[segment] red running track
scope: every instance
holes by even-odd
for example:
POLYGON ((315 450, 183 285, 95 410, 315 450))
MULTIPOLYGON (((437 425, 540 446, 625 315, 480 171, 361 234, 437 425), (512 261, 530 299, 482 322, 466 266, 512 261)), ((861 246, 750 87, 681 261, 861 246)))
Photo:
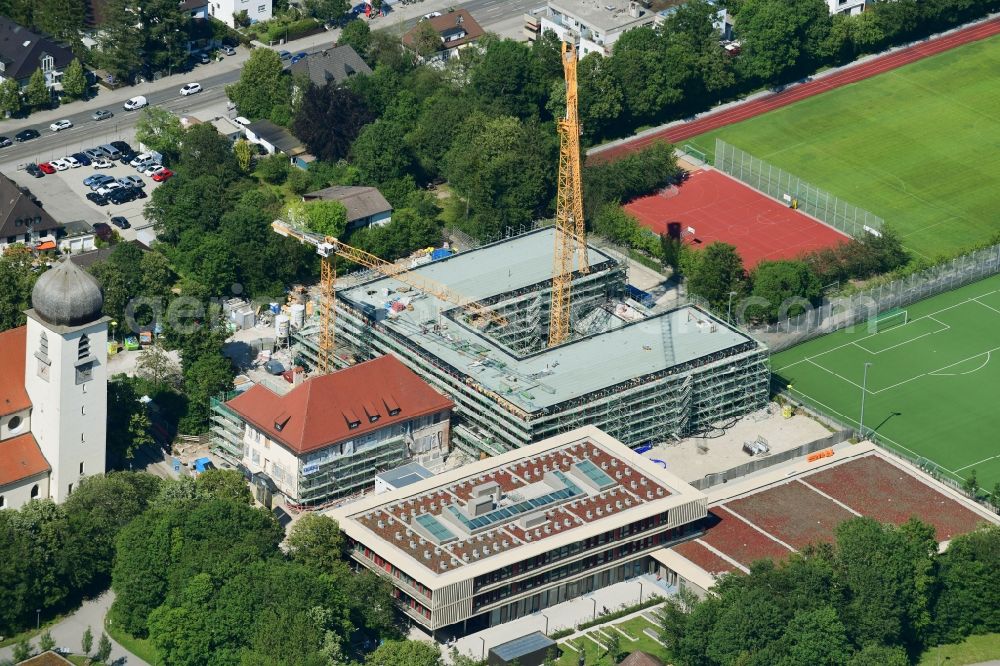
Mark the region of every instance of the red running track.
POLYGON ((869 78, 916 61, 968 43, 1000 34, 1000 18, 992 20, 885 55, 856 66, 843 69, 833 74, 798 85, 780 92, 704 116, 688 123, 667 128, 661 131, 629 141, 589 155, 587 159, 599 161, 610 161, 645 147, 657 141, 664 140, 675 144, 727 125, 733 124, 845 85, 869 78))
POLYGON ((625 206, 625 210, 637 218, 643 226, 659 234, 665 233, 668 222, 681 222, 681 229, 695 228, 694 237, 685 234, 685 241, 694 247, 703 247, 716 240, 734 245, 747 268, 751 269, 763 260, 792 259, 814 250, 835 246, 848 240, 847 236, 769 197, 714 169, 694 171, 672 196, 654 194, 636 199, 625 206))

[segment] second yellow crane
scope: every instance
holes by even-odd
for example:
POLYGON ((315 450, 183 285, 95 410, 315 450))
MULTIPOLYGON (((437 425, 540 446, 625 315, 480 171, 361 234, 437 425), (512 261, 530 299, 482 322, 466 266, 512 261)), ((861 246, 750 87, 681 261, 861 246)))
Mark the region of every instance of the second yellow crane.
POLYGON ((580 126, 578 114, 577 63, 577 52, 574 44, 562 42, 562 58, 566 87, 566 116, 557 120, 560 139, 555 245, 548 345, 552 347, 567 341, 571 333, 570 327, 571 287, 575 256, 578 271, 589 274, 582 192, 582 180, 580 150, 580 126))

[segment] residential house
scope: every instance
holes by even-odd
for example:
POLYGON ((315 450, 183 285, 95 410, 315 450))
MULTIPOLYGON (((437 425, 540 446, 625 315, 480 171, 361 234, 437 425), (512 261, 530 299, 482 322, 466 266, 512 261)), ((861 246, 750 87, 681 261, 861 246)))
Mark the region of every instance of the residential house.
POLYGON ((322 87, 331 82, 337 85, 343 84, 351 77, 358 74, 369 75, 373 72, 350 45, 344 45, 313 54, 291 65, 290 70, 293 76, 299 74, 306 75, 315 86, 322 87))
POLYGON ((591 0, 549 0, 538 20, 532 15, 526 23, 525 29, 536 36, 546 31, 553 31, 561 40, 578 44, 580 58, 592 52, 609 55, 615 42, 624 32, 655 23, 656 14, 635 0, 602 0, 598 2, 591 0))
POLYGON ((449 450, 452 401, 434 390, 394 356, 388 355, 332 373, 311 377, 282 396, 259 384, 222 405, 233 419, 238 419, 243 451, 242 464, 258 479, 262 478, 292 505, 319 506, 334 498, 373 488, 377 473, 411 460, 439 467, 449 450))
POLYGON ((333 186, 303 195, 303 201, 310 201, 321 200, 341 202, 347 210, 347 231, 359 228, 386 225, 391 221, 392 207, 377 188, 372 187, 350 186, 333 186))
POLYGON ((85 221, 80 220, 67 223, 63 226, 64 236, 58 240, 58 248, 62 253, 72 254, 91 251, 96 248, 96 236, 93 227, 85 221))
POLYGON ((60 84, 64 69, 75 57, 72 51, 66 46, 58 43, 49 38, 31 31, 6 17, 0 16, 0 80, 12 79, 18 81, 21 86, 25 86, 33 73, 40 68, 44 74, 47 84, 50 88, 60 84))
POLYGON ((415 51, 417 38, 428 22, 441 39, 440 49, 434 54, 424 58, 428 61, 444 61, 458 56, 460 51, 475 44, 486 33, 466 9, 458 9, 454 11, 445 13, 440 16, 424 19, 403 35, 402 42, 405 47, 415 51))
POLYGON ((180 3, 181 10, 187 14, 190 18, 201 19, 209 18, 209 0, 182 0, 180 3))
POLYGON ((0 174, 0 253, 9 245, 22 243, 33 247, 46 240, 57 241, 63 234, 62 225, 36 203, 31 196, 7 176, 0 174))
POLYGON ((826 0, 831 14, 841 14, 854 15, 859 14, 864 11, 866 4, 871 0, 826 0))
POLYGON ((266 21, 272 18, 272 0, 208 0, 208 12, 209 16, 225 23, 231 27, 236 27, 235 16, 246 12, 247 19, 252 23, 266 21))
POLYGON ((275 124, 268 120, 258 120, 244 127, 247 140, 264 148, 268 154, 282 153, 288 156, 292 163, 303 168, 307 168, 307 164, 313 159, 299 139, 286 129, 275 124))

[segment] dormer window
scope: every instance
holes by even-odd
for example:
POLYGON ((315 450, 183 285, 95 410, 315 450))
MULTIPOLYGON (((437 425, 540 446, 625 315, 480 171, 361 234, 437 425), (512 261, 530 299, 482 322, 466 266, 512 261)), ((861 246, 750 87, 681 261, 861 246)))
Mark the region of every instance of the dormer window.
POLYGON ((78 356, 77 360, 81 361, 87 358, 90 354, 89 341, 89 337, 85 334, 80 337, 78 344, 78 356))
POLYGON ((275 430, 280 432, 287 424, 290 419, 290 414, 283 412, 279 416, 275 418, 274 425, 275 430))
POLYGON ((361 421, 350 421, 348 424, 350 430, 356 429, 361 425, 361 421))
POLYGON ((41 67, 43 72, 48 72, 54 69, 54 60, 52 56, 47 54, 42 57, 41 62, 41 67))

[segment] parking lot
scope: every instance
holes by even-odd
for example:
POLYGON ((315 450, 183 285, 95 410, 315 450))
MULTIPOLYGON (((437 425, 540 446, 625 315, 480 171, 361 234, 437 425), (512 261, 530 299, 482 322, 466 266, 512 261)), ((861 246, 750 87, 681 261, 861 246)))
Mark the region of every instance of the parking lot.
MULTIPOLYGON (((65 222, 77 220, 83 220, 89 223, 108 222, 112 216, 124 216, 132 227, 128 229, 115 229, 124 240, 134 240, 138 231, 143 230, 147 241, 153 232, 151 223, 144 218, 144 207, 153 191, 160 185, 149 177, 140 175, 133 167, 115 161, 111 168, 96 169, 92 166, 82 166, 45 175, 41 178, 35 178, 23 169, 27 162, 0 163, 0 169, 19 184, 28 187, 41 202, 43 206, 55 219, 65 222), (86 195, 92 191, 90 187, 83 184, 84 179, 95 174, 102 174, 117 178, 128 176, 138 176, 144 184, 143 191, 148 197, 117 205, 111 202, 102 207, 87 199, 86 195)), ((137 151, 138 145, 134 138, 134 130, 117 134, 114 126, 108 126, 108 132, 96 138, 91 138, 84 143, 76 141, 62 145, 62 150, 51 150, 34 158, 41 162, 54 160, 115 140, 126 141, 137 151)))

